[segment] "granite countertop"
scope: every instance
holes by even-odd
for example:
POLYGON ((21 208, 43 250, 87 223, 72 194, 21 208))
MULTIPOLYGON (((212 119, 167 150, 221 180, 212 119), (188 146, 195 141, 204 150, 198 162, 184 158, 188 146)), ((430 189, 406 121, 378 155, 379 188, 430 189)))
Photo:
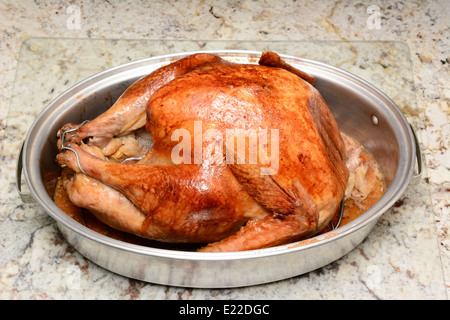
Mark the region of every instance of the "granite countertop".
POLYGON ((450 134, 449 115, 449 53, 448 24, 449 7, 446 1, 309 1, 115 1, 45 2, 27 1, 0 1, 2 39, 0 94, 1 179, 0 242, 0 299, 402 299, 447 299, 450 291, 450 237, 448 233, 449 219, 450 164, 447 138, 450 134), (189 289, 152 284, 127 278, 103 269, 82 256, 67 243, 54 222, 37 204, 21 203, 16 191, 15 174, 17 157, 21 144, 33 120, 46 105, 70 86, 101 70, 157 54, 211 48, 274 49, 329 63, 357 74, 381 89, 395 101, 419 135, 425 166, 421 181, 409 186, 398 202, 382 217, 368 237, 352 251, 340 259, 313 272, 273 283, 234 289, 189 289))

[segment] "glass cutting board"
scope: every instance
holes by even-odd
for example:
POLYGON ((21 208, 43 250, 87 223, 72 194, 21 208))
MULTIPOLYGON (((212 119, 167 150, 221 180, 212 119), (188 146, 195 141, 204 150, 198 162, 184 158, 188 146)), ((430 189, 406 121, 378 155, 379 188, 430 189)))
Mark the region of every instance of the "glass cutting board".
MULTIPOLYGON (((17 257, 34 232, 52 221, 37 204, 22 204, 15 189, 15 175, 17 154, 30 126, 41 110, 60 94, 78 82, 98 72, 125 63, 152 56, 181 52, 227 49, 262 51, 268 50, 324 62, 357 75, 384 91, 400 108, 414 128, 420 126, 419 115, 421 111, 416 104, 413 77, 409 49, 403 42, 292 41, 218 41, 77 39, 31 38, 23 43, 19 58, 13 93, 8 113, 2 146, 2 180, 6 185, 1 195, 5 210, 1 230, 12 246, 3 253, 3 262, 17 257), (14 220, 11 215, 24 218, 14 220), (16 235, 19 230, 23 236, 16 235)), ((402 198, 384 214, 366 240, 354 250, 339 260, 315 272, 265 286, 266 290, 277 289, 278 297, 309 298, 379 298, 386 299, 400 297, 431 298, 446 298, 437 238, 428 186, 422 179, 415 185, 410 185, 402 198)), ((226 298, 258 298, 255 287, 232 290, 226 298)), ((201 299, 209 294, 208 290, 193 291, 201 299)), ((153 286, 151 290, 167 290, 160 286, 153 286)), ((177 288, 171 288, 169 292, 176 296, 177 288)), ((225 295, 224 291, 216 291, 216 296, 225 295)), ((57 232, 55 228, 46 232, 57 232)), ((267 298, 262 293, 259 298, 267 298)), ((62 263, 72 264, 70 260, 62 263)), ((44 264, 41 269, 46 270, 44 264)))

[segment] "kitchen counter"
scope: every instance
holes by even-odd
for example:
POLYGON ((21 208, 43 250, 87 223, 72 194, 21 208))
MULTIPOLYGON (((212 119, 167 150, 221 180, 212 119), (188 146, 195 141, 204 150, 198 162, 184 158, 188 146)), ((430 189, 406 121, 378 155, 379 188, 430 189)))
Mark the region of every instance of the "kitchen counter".
POLYGON ((450 165, 447 138, 450 134, 448 101, 449 95, 448 18, 449 8, 445 1, 421 1, 383 2, 378 5, 367 2, 343 1, 244 1, 240 2, 206 1, 192 3, 185 1, 138 1, 76 2, 71 7, 65 1, 48 3, 0 1, 1 26, 3 31, 1 65, 3 76, 0 80, 1 165, 0 258, 0 299, 403 299, 447 299, 450 291, 449 215, 450 165), (65 241, 56 224, 37 204, 22 203, 16 192, 15 174, 17 157, 22 142, 32 122, 42 109, 58 95, 76 83, 102 70, 149 56, 184 51, 210 49, 272 50, 326 62, 356 74, 378 87, 396 102, 418 134, 424 158, 424 171, 420 180, 410 184, 403 196, 384 214, 368 237, 350 253, 327 266, 303 275, 272 283, 242 288, 218 289, 191 289, 163 286, 126 278, 99 267, 82 256, 65 241))

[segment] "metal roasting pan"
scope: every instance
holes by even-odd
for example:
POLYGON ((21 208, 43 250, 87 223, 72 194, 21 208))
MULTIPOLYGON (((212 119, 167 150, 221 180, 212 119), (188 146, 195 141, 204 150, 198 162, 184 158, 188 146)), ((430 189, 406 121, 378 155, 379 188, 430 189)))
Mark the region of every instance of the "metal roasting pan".
MULTIPOLYGON (((315 86, 323 96, 337 120, 341 131, 358 140, 374 156, 387 180, 388 189, 381 199, 362 215, 351 222, 332 231, 307 240, 271 248, 239 252, 219 253, 207 253, 155 248, 132 244, 101 235, 73 220, 54 204, 45 187, 43 178, 45 172, 56 169, 56 132, 65 122, 80 123, 84 120, 93 118, 106 110, 106 101, 114 101, 135 81, 162 66, 196 52, 184 52, 139 60, 100 72, 68 89, 48 105, 33 123, 24 142, 18 158, 17 175, 17 188, 23 202, 36 201, 55 219, 60 230, 69 243, 84 256, 106 269, 128 277, 153 283, 183 287, 206 288, 222 288, 255 285, 285 279, 306 273, 326 265, 338 259, 356 247, 369 233, 383 213, 390 208, 403 193, 413 176, 417 160, 421 173, 421 158, 414 132, 398 107, 384 93, 365 81, 341 69, 316 61, 280 54, 286 62, 316 77, 315 86), (29 193, 22 192, 21 181, 22 174, 29 188, 29 193)), ((261 51, 217 50, 208 52, 217 54, 228 60, 240 63, 257 63, 261 51)))

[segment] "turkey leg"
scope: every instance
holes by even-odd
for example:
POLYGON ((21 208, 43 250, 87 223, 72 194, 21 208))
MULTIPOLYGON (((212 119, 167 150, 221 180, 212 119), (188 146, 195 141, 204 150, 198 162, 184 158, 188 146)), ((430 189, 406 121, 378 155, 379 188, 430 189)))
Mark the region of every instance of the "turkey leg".
POLYGON ((138 227, 145 221, 145 215, 139 210, 121 193, 112 188, 105 185, 99 181, 83 174, 79 173, 74 175, 70 180, 65 181, 64 188, 71 202, 78 204, 78 207, 83 207, 87 209, 103 222, 108 225, 120 231, 132 232, 139 235, 141 232, 138 227))
MULTIPOLYGON (((115 136, 124 135, 142 127, 146 124, 146 106, 149 99, 155 91, 176 78, 202 65, 210 63, 222 61, 221 58, 215 55, 204 53, 198 53, 179 60, 171 64, 158 69, 150 74, 137 81, 126 90, 110 109, 103 113, 93 120, 83 125, 82 127, 66 136, 66 140, 78 143, 82 140, 89 137, 93 137, 90 142, 102 148, 115 136)), ((78 126, 70 123, 65 125, 58 131, 58 137, 64 132, 78 126)))
MULTIPOLYGON (((244 191, 226 166, 213 166, 205 169, 200 165, 181 164, 172 166, 147 164, 124 165, 103 160, 87 152, 76 143, 69 146, 78 154, 80 165, 87 175, 112 189, 113 194, 122 194, 126 199, 114 202, 116 209, 110 214, 111 205, 107 203, 112 196, 89 196, 86 190, 98 188, 102 192, 109 189, 84 183, 85 191, 80 188, 75 189, 69 185, 66 191, 75 205, 87 208, 92 201, 96 202, 94 214, 102 221, 114 220, 123 221, 121 210, 127 211, 124 215, 134 217, 126 229, 120 229, 151 239, 168 242, 208 243, 220 240, 235 232, 250 218, 264 216, 267 212, 244 191), (76 197, 75 192, 84 194, 76 197), (141 212, 144 218, 139 215, 137 211, 141 212), (134 205, 130 210, 130 203, 134 205)), ((68 149, 57 155, 57 162, 64 167, 69 167, 76 172, 80 172, 74 153, 68 149)))

